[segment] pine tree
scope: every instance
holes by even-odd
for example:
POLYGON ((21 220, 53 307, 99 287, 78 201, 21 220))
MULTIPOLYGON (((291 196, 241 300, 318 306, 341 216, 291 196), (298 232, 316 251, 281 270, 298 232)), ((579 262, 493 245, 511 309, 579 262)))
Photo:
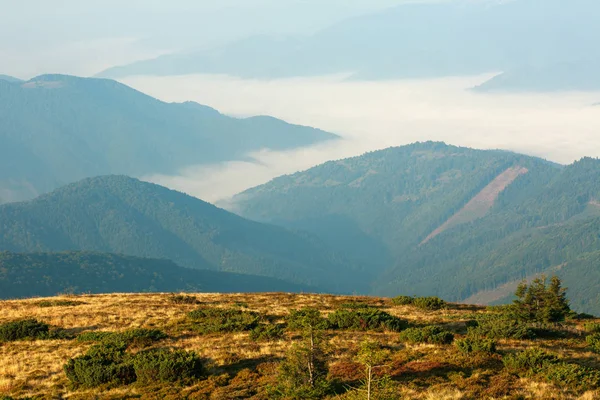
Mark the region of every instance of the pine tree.
POLYGON ((292 312, 288 319, 289 329, 302 331, 302 342, 293 345, 286 355, 286 359, 281 363, 278 374, 278 385, 273 395, 293 399, 315 399, 322 398, 329 390, 329 384, 326 378, 328 373, 327 358, 322 343, 323 331, 328 327, 327 320, 322 317, 319 310, 312 308, 304 308, 304 309, 292 312))

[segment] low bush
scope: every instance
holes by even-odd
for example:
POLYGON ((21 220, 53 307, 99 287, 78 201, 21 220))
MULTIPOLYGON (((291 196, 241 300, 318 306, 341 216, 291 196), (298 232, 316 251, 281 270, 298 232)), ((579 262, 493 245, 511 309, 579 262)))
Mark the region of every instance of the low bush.
POLYGON ((261 324, 256 327, 250 332, 250 339, 254 341, 270 341, 277 340, 283 338, 284 334, 284 325, 280 324, 261 324))
POLYGON ((437 297, 416 297, 413 302, 413 305, 421 309, 433 311, 434 310, 438 310, 446 307, 447 303, 443 300, 437 297))
POLYGON ((515 373, 522 373, 535 374, 543 370, 547 364, 557 362, 558 358, 556 356, 538 348, 530 348, 523 351, 506 355, 503 359, 503 364, 508 371, 515 373))
POLYGON ((592 333, 600 333, 600 323, 593 323, 592 322, 584 324, 584 328, 587 332, 592 333))
POLYGON ((107 340, 108 338, 112 338, 116 334, 115 332, 97 331, 90 331, 81 333, 77 336, 77 340, 81 342, 99 342, 107 340))
POLYGON ((51 307, 59 307, 76 306, 81 305, 86 303, 80 301, 68 300, 45 300, 34 303, 36 306, 44 308, 51 307))
POLYGON ((119 385, 133 383, 136 379, 135 371, 129 357, 125 352, 125 346, 114 344, 102 344, 98 345, 94 345, 85 355, 69 360, 64 369, 66 376, 74 387, 78 387, 91 388, 106 384, 119 385))
POLYGON ((250 331, 258 326, 260 319, 260 315, 255 312, 248 312, 237 309, 205 308, 200 308, 188 313, 188 317, 193 323, 192 328, 197 332, 206 334, 211 333, 250 331))
POLYGON ((285 318, 289 329, 293 331, 301 331, 308 328, 317 329, 327 329, 331 328, 329 320, 323 317, 321 313, 318 309, 310 307, 305 307, 299 310, 291 310, 289 315, 285 318))
POLYGON ((142 383, 149 383, 157 381, 164 382, 187 382, 201 377, 205 371, 202 361, 195 353, 180 350, 154 349, 140 352, 134 355, 127 353, 127 345, 122 342, 100 343, 91 347, 85 355, 71 359, 64 367, 65 374, 74 388, 92 388, 104 385, 116 386, 129 384, 138 381, 142 383))
POLYGON ((169 301, 174 304, 180 304, 195 305, 200 303, 196 297, 188 295, 180 294, 174 294, 168 297, 169 301))
POLYGON ((194 352, 189 352, 181 350, 158 349, 154 349, 137 353, 133 358, 133 366, 137 381, 143 384, 155 382, 189 382, 193 380, 201 378, 205 371, 202 361, 194 352))
POLYGON ((525 339, 530 339, 535 337, 534 331, 525 324, 514 319, 507 318, 503 315, 496 316, 488 316, 482 317, 477 320, 477 326, 468 328, 468 335, 474 337, 485 337, 491 339, 516 339, 520 340, 525 339))
POLYGON ((396 305, 411 305, 414 303, 415 297, 409 296, 397 296, 392 299, 392 303, 396 305))
POLYGON ((27 319, 25 320, 21 320, 0 324, 0 342, 16 341, 26 339, 44 339, 49 337, 49 325, 38 321, 34 319, 27 319))
POLYGON ((600 371, 575 364, 561 362, 554 364, 547 364, 544 370, 541 374, 547 381, 551 382, 560 387, 580 391, 587 391, 597 389, 600 385, 600 371))
POLYGON ((496 353, 496 343, 493 339, 488 339, 472 337, 467 337, 467 338, 456 340, 454 343, 458 350, 464 353, 474 353, 478 352, 487 353, 496 353))
POLYGON ((329 314, 328 319, 331 329, 359 330, 364 331, 371 330, 386 330, 398 332, 406 328, 408 325, 406 321, 400 318, 393 316, 386 312, 373 308, 362 308, 358 309, 341 309, 329 314))
POLYGON ((600 387, 600 371, 575 364, 559 361, 558 357, 554 355, 537 348, 533 348, 505 356, 503 360, 506 369, 510 372, 523 377, 531 377, 536 376, 556 385, 564 389, 568 389, 582 392, 595 389, 600 387))
POLYGON ((425 326, 427 327, 416 328, 418 327, 409 328, 400 333, 400 339, 405 342, 414 343, 445 344, 450 344, 454 339, 454 335, 450 332, 444 330, 437 326, 425 326))
POLYGON ((595 352, 596 352, 600 353, 600 333, 596 333, 587 337, 586 340, 591 349, 595 352))
POLYGON ((110 344, 121 343, 125 346, 145 347, 168 337, 164 332, 158 330, 140 329, 133 329, 121 332, 110 332, 98 331, 84 332, 77 336, 77 341, 88 342, 100 342, 106 344, 110 344))
POLYGON ((443 300, 437 297, 424 297, 398 296, 392 299, 392 303, 396 305, 413 305, 421 309, 432 311, 441 309, 446 307, 447 303, 443 300))

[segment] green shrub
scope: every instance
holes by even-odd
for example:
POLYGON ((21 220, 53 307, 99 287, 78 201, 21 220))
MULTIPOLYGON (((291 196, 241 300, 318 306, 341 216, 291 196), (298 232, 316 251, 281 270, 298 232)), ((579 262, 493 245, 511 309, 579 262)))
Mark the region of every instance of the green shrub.
POLYGON ((358 330, 364 331, 371 330, 386 330, 398 332, 406 328, 408 325, 406 321, 375 308, 362 308, 354 310, 342 309, 336 311, 328 315, 328 320, 331 328, 335 329, 358 330))
POLYGON ((289 315, 285 318, 289 329, 293 331, 302 331, 306 329, 313 329, 322 330, 330 328, 329 320, 324 318, 318 309, 311 307, 305 307, 299 310, 291 310, 289 315))
POLYGON ((75 306, 79 305, 86 304, 86 303, 80 301, 66 300, 41 300, 43 301, 36 302, 35 305, 39 307, 45 308, 50 307, 58 307, 75 306))
POLYGON ((467 338, 456 340, 454 343, 458 350, 464 353, 472 353, 476 352, 491 353, 496 353, 496 343, 493 339, 488 339, 472 337, 467 337, 467 338))
POLYGON ((135 381, 136 377, 134 369, 129 358, 125 353, 125 346, 116 344, 102 344, 94 345, 85 355, 69 360, 64 367, 65 374, 74 387, 78 387, 91 388, 107 384, 118 385, 131 383, 135 381))
POLYGON ((16 341, 26 339, 37 339, 48 338, 49 334, 49 326, 46 324, 33 319, 27 319, 25 320, 16 321, 5 323, 0 325, 0 342, 16 341))
POLYGON ((174 304, 188 304, 195 305, 200 303, 196 297, 188 295, 180 294, 174 294, 170 296, 169 297, 169 301, 174 304))
POLYGON ((600 386, 600 371, 575 364, 562 362, 554 364, 547 364, 544 370, 541 374, 547 381, 551 382, 560 387, 580 391, 594 390, 600 386))
POLYGON ((154 330, 138 328, 120 332, 110 332, 98 331, 84 332, 77 336, 77 341, 88 342, 100 342, 106 344, 117 343, 121 343, 125 346, 145 347, 168 337, 165 333, 159 330, 154 330))
POLYGON ((600 386, 600 371, 575 364, 564 362, 560 362, 558 358, 554 355, 537 348, 532 348, 521 352, 504 356, 503 361, 506 369, 521 376, 529 377, 536 376, 554 384, 562 388, 579 391, 586 391, 595 389, 600 386))
POLYGON ((90 331, 81 333, 77 336, 77 340, 81 342, 97 342, 108 341, 108 338, 111 338, 115 336, 115 332, 97 331, 90 331))
POLYGON ((482 317, 477 320, 477 326, 468 328, 468 335, 472 337, 485 337, 491 339, 516 339, 521 340, 526 339, 530 339, 535 337, 534 331, 525 324, 514 319, 510 319, 503 315, 496 316, 488 316, 482 317))
POLYGON ((431 310, 429 311, 438 310, 446 307, 447 303, 443 300, 437 297, 418 297, 414 299, 413 304, 417 307, 426 310, 431 310))
POLYGON ((133 358, 133 366, 138 382, 144 384, 150 383, 158 381, 163 382, 189 382, 193 380, 201 378, 204 373, 204 367, 201 359, 193 352, 189 352, 181 350, 157 349, 154 349, 137 353, 133 358))
POLYGON ((277 340, 283 338, 284 334, 284 326, 281 324, 261 324, 256 327, 250 332, 250 339, 254 341, 270 341, 277 340))
POLYGON ((427 326, 420 328, 409 328, 400 333, 400 339, 407 342, 414 343, 444 344, 450 344, 454 339, 454 335, 450 332, 444 330, 437 326, 427 326))
POLYGON ((592 333, 600 333, 600 323, 593 323, 592 322, 584 324, 584 328, 587 332, 592 333))
POLYGON ((392 303, 396 305, 411 305, 414 303, 415 297, 407 296, 397 296, 392 299, 392 303))
POLYGON ((255 312, 247 312, 237 309, 204 308, 200 308, 188 313, 188 317, 193 323, 193 329, 201 333, 211 333, 230 332, 249 331, 258 326, 260 319, 260 315, 255 312))
POLYGON ((546 366, 548 364, 557 362, 558 358, 556 356, 538 348, 530 348, 523 351, 512 354, 509 354, 502 358, 505 368, 511 372, 517 373, 522 372, 520 373, 526 372, 531 374, 535 374, 543 370, 546 366))
POLYGON ((596 333, 587 337, 586 340, 589 346, 590 346, 593 351, 600 353, 600 333, 596 333))

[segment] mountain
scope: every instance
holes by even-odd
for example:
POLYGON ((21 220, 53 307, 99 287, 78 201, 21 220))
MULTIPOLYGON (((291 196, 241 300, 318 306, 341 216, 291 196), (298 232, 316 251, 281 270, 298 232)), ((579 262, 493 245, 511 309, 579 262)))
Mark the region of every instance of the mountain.
POLYGON ((4 81, 14 83, 24 82, 23 81, 17 78, 11 76, 5 75, 0 74, 0 81, 4 81))
POLYGON ((580 288, 572 297, 573 303, 583 310, 600 312, 599 292, 595 283, 600 277, 600 272, 594 264, 600 245, 600 160, 585 159, 565 167, 535 158, 503 151, 484 151, 427 142, 369 153, 359 157, 330 162, 303 172, 278 178, 265 185, 247 191, 233 198, 233 210, 247 218, 311 232, 337 250, 367 265, 372 272, 372 293, 388 295, 404 294, 437 295, 452 301, 460 301, 487 293, 496 300, 504 299, 512 293, 511 284, 542 273, 563 275, 567 285, 580 288))
POLYGON ((29 202, 0 205, 0 250, 23 253, 32 252, 89 251, 124 254, 138 257, 168 259, 183 267, 270 277, 301 285, 312 286, 321 291, 342 292, 365 289, 364 273, 348 261, 307 234, 295 233, 282 228, 249 221, 197 199, 162 187, 124 176, 106 176, 88 179, 69 185, 29 202))
POLYGON ((292 284, 268 278, 204 270, 196 270, 180 267, 168 260, 148 259, 113 254, 85 252, 39 253, 20 253, 0 252, 0 298, 4 299, 40 296, 52 296, 62 293, 93 293, 176 292, 184 291, 203 292, 245 292, 276 291, 294 292, 310 290, 310 287, 292 284))
POLYGON ((158 173, 173 173, 186 166, 247 158, 249 152, 265 148, 288 149, 337 138, 335 135, 312 128, 291 125, 271 117, 258 117, 239 119, 224 116, 212 108, 193 103, 169 104, 155 99, 114 81, 47 74, 24 83, 0 81, 0 197, 6 202, 33 198, 38 194, 87 177, 108 174, 120 174, 143 176, 158 173))
POLYGON ((593 89, 597 84, 600 74, 595 66, 600 65, 600 56, 593 49, 600 30, 596 22, 600 17, 600 5, 595 0, 517 0, 501 2, 430 2, 418 4, 402 4, 378 13, 345 20, 307 37, 282 37, 256 36, 208 50, 168 55, 106 70, 98 75, 105 77, 121 77, 133 75, 178 75, 196 73, 226 74, 250 78, 271 78, 297 76, 316 76, 335 73, 353 73, 356 79, 384 79, 437 77, 478 74, 503 71, 508 75, 501 81, 495 80, 494 87, 506 81, 505 90, 544 90, 593 89), (544 74, 530 75, 535 70, 543 70, 544 74), (536 81, 530 84, 529 77, 536 81))

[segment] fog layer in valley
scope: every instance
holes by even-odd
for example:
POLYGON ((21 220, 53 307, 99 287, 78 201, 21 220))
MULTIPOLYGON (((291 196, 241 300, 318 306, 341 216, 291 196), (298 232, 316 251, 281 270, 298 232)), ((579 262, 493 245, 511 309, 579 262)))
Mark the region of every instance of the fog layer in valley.
POLYGON ((437 140, 452 144, 484 149, 498 148, 534 155, 559 163, 569 163, 584 156, 600 156, 600 143, 597 139, 600 131, 600 108, 591 106, 600 98, 600 93, 508 94, 483 94, 471 92, 470 88, 488 79, 491 75, 463 78, 449 78, 434 80, 367 82, 346 80, 344 76, 263 81, 245 80, 223 76, 194 75, 174 77, 130 77, 122 82, 165 101, 176 102, 191 100, 214 107, 224 113, 239 116, 267 114, 294 123, 313 126, 339 134, 344 140, 288 152, 273 152, 266 150, 250 155, 254 161, 229 163, 207 166, 190 166, 176 176, 149 176, 145 179, 180 190, 209 201, 219 201, 247 188, 263 183, 277 176, 298 171, 329 160, 358 155, 368 151, 420 141, 437 140))

